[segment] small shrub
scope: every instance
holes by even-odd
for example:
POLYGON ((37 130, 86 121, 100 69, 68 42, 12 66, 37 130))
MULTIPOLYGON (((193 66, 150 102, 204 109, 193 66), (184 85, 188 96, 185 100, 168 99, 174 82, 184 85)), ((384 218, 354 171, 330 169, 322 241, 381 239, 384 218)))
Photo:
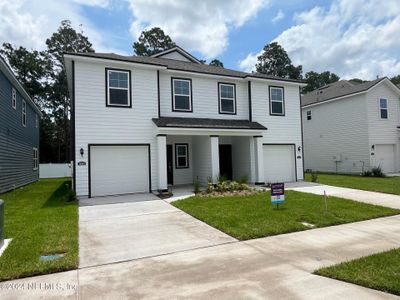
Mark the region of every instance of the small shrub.
POLYGON ((218 183, 220 184, 226 181, 227 180, 225 176, 223 175, 218 175, 217 180, 218 183))
POLYGON ((209 193, 213 193, 215 190, 214 184, 210 181, 208 181, 207 186, 206 192, 209 193))
POLYGON ((242 176, 239 180, 239 184, 248 184, 248 177, 249 176, 246 175, 242 176))
POLYGON ((196 193, 197 195, 200 191, 200 182, 198 178, 199 177, 197 177, 194 182, 193 185, 195 195, 196 193))
POLYGON ((371 171, 373 176, 376 177, 385 177, 385 176, 380 166, 372 168, 372 170, 371 171))
POLYGON ((362 176, 368 177, 372 177, 373 175, 371 171, 369 170, 365 171, 362 173, 362 176))
POLYGON ((318 174, 315 170, 315 172, 312 171, 311 174, 311 181, 315 183, 318 181, 318 174))

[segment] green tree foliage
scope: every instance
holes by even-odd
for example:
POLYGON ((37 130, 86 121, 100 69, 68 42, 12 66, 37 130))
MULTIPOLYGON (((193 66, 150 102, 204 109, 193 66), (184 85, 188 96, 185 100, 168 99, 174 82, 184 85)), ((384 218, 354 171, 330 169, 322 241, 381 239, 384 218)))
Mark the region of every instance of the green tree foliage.
POLYGON ((217 59, 213 59, 209 64, 209 65, 214 66, 220 67, 224 67, 223 63, 219 60, 217 59))
POLYGON ((8 43, 4 43, 0 51, 6 58, 19 80, 34 100, 40 105, 43 115, 40 131, 40 162, 67 162, 71 160, 70 149, 70 112, 71 100, 69 96, 65 69, 63 61, 63 52, 94 52, 92 45, 82 31, 77 33, 72 27, 70 21, 66 20, 61 22, 61 25, 53 35, 46 40, 47 50, 43 51, 38 51, 34 50, 30 51, 22 47, 14 47, 8 43))
POLYGON ((302 79, 302 65, 294 66, 291 61, 286 51, 276 42, 268 44, 263 48, 263 53, 257 58, 258 62, 256 65, 256 70, 257 72, 273 76, 295 79, 302 79))
POLYGON ((303 88, 303 93, 307 93, 326 85, 335 82, 336 82, 341 78, 334 73, 327 71, 320 73, 312 71, 310 71, 305 74, 305 79, 307 83, 307 86, 303 88))
POLYGON ((392 82, 393 83, 396 85, 399 85, 400 83, 400 75, 396 75, 398 76, 395 76, 390 79, 392 82))
POLYGON ((138 41, 133 43, 133 48, 136 55, 141 56, 151 56, 155 54, 171 48, 175 47, 176 45, 172 40, 169 35, 166 35, 162 29, 158 27, 155 27, 148 30, 143 31, 138 39, 138 41))

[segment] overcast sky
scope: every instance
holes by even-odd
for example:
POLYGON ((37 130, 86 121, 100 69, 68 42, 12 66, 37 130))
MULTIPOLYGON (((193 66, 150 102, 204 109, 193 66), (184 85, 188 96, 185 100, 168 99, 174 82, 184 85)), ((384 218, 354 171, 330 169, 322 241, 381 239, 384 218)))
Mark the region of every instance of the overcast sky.
POLYGON ((97 52, 112 52, 129 55, 133 54, 132 44, 143 29, 159 26, 178 44, 200 59, 221 59, 226 67, 248 71, 253 68, 258 54, 266 43, 277 41, 286 49, 295 64, 302 64, 304 71, 332 71, 344 78, 358 77, 364 79, 373 79, 377 76, 392 76, 400 73, 400 0, 251 0, 118 0, 0 0, 0 41, 37 49, 45 49, 45 39, 55 31, 62 19, 71 19, 75 28, 81 27, 92 43, 97 52))

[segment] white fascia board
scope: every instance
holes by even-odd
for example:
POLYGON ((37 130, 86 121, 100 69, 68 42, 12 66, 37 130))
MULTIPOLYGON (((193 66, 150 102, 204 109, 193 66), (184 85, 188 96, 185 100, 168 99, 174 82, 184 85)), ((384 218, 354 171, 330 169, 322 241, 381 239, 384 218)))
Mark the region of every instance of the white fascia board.
POLYGON ((66 54, 65 53, 64 57, 67 62, 68 59, 76 61, 89 62, 98 63, 100 62, 106 64, 110 64, 110 63, 122 66, 123 67, 131 67, 133 66, 148 69, 163 70, 167 68, 164 66, 158 65, 154 65, 142 63, 133 62, 127 61, 123 61, 115 59, 111 59, 92 57, 83 56, 66 54))
POLYGON ((201 135, 205 136, 209 135, 230 136, 251 136, 262 135, 266 130, 241 129, 220 129, 198 128, 192 128, 170 127, 157 127, 157 131, 156 134, 177 135, 194 135, 198 136, 201 135))
POLYGON ((278 84, 291 85, 303 87, 307 86, 307 84, 306 83, 296 82, 281 80, 277 80, 265 78, 252 77, 251 75, 247 76, 246 77, 247 81, 262 82, 268 82, 272 84, 278 84))

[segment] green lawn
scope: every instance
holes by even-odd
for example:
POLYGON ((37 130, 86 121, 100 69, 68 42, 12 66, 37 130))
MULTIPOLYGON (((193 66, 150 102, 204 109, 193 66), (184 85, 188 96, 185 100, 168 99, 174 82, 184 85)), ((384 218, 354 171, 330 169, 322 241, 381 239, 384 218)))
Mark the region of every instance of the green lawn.
POLYGON ((370 288, 379 290, 395 294, 400 296, 400 249, 395 249, 390 251, 377 254, 346 262, 330 267, 320 269, 315 272, 316 274, 356 284, 370 288))
POLYGON ((0 258, 0 280, 5 280, 78 268, 78 210, 76 201, 68 201, 71 192, 66 185, 72 185, 68 179, 47 179, 29 185, 15 191, 0 195, 0 199, 5 200, 5 236, 13 240, 0 258), (66 253, 64 257, 55 261, 42 262, 38 259, 41 254, 66 253))
POLYGON ((285 191, 286 202, 278 209, 270 203, 270 193, 261 193, 249 196, 219 197, 201 197, 197 196, 174 202, 172 204, 193 216, 226 233, 241 240, 256 238, 309 229, 300 222, 312 223, 317 227, 321 227, 358 221, 390 215, 399 214, 400 210, 391 209, 333 197, 328 197, 328 210, 326 214, 323 196, 292 191, 285 191))
MULTIPOLYGON (((371 191, 393 194, 400 195, 400 177, 386 177, 382 178, 378 177, 368 177, 353 175, 348 175, 326 174, 320 173, 322 174, 318 174, 318 183, 336 186, 352 188, 371 191)), ((305 177, 306 181, 311 181, 311 175, 306 172, 305 177)))

